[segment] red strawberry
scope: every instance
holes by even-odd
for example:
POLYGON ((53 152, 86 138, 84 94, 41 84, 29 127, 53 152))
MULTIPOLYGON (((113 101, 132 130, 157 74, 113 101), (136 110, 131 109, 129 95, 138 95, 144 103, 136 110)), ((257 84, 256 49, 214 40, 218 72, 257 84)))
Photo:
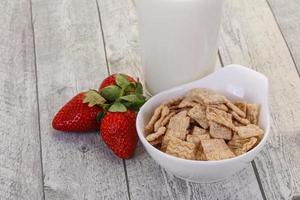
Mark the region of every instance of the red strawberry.
POLYGON ((138 141, 136 128, 135 125, 136 117, 136 113, 130 109, 125 112, 110 112, 106 113, 101 122, 100 128, 100 132, 103 139, 106 144, 117 156, 121 158, 126 159, 132 156, 135 150, 138 141))
POLYGON ((78 94, 74 97, 61 108, 55 116, 52 122, 52 125, 54 129, 62 131, 79 132, 89 132, 98 130, 99 126, 96 119, 98 113, 104 109, 90 102, 89 96, 97 97, 95 101, 101 101, 100 94, 98 98, 97 91, 90 91, 88 92, 83 92, 78 94))
POLYGON ((101 122, 100 128, 100 132, 104 141, 111 150, 119 157, 125 159, 129 158, 134 152, 138 141, 137 136, 136 127, 135 129, 136 113, 133 111, 138 111, 140 107, 144 104, 146 99, 143 95, 143 90, 142 85, 139 81, 135 81, 132 77, 122 74, 113 74, 105 79, 101 84, 99 89, 99 93, 107 100, 103 107, 108 111, 104 116, 101 122))
MULTIPOLYGON (((103 88, 108 86, 111 85, 116 85, 116 76, 119 74, 113 74, 109 76, 103 80, 99 88, 99 90, 103 89, 103 88)), ((133 82, 133 83, 137 81, 133 78, 127 75, 120 74, 118 75, 122 75, 126 77, 126 78, 129 82, 133 82)))

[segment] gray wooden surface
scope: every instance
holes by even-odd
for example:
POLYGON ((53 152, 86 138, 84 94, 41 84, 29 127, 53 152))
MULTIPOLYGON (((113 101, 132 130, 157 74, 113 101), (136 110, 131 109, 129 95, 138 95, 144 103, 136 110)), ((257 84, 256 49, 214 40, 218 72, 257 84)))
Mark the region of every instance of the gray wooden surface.
POLYGON ((43 199, 43 193, 41 155, 39 125, 39 116, 36 85, 36 73, 34 51, 33 28, 32 30, 31 19, 30 5, 28 1, 10 0, 5 0, 0 2, 0 96, 0 191, 0 199, 43 199))
POLYGON ((298 0, 227 0, 221 30, 218 66, 234 63, 243 64, 268 76, 270 81, 270 104, 272 120, 271 136, 265 148, 254 161, 244 170, 227 180, 212 184, 198 184, 187 182, 177 178, 160 168, 147 154, 140 144, 134 158, 124 161, 119 159, 109 151, 96 133, 84 135, 58 133, 51 128, 51 120, 57 109, 67 100, 78 92, 90 88, 96 88, 101 80, 110 73, 123 72, 141 78, 141 60, 140 56, 135 5, 133 0, 6 0, 2 0, 0 4, 0 177, 0 199, 146 199, 294 199, 300 194, 300 81, 297 69, 300 65, 300 20, 298 0))

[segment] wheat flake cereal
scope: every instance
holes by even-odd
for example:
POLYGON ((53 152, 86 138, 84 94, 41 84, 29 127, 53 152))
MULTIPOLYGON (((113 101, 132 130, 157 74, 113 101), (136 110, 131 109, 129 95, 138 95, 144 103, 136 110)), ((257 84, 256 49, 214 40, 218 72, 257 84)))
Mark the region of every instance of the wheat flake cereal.
POLYGON ((234 119, 233 118, 233 123, 235 127, 244 126, 244 124, 243 124, 238 121, 234 119))
POLYGON ((165 152, 171 137, 175 137, 179 139, 184 140, 185 139, 187 134, 188 134, 188 129, 190 121, 189 117, 187 117, 187 111, 182 111, 171 117, 167 126, 166 134, 165 135, 162 141, 161 150, 165 152))
POLYGON ((232 139, 230 140, 242 139, 244 139, 240 137, 237 132, 233 131, 232 139))
POLYGON ((256 124, 256 125, 258 124, 259 110, 259 105, 257 104, 247 104, 247 113, 246 117, 251 123, 252 124, 256 124))
POLYGON ((236 112, 232 111, 233 112, 229 112, 231 113, 233 118, 241 124, 246 125, 250 124, 249 120, 245 118, 240 117, 236 112))
POLYGON ((170 129, 168 128, 166 132, 167 134, 182 140, 185 140, 186 138, 187 133, 188 135, 188 131, 186 130, 178 130, 170 129))
POLYGON ((193 101, 192 99, 188 98, 184 98, 178 106, 178 108, 193 107, 197 105, 198 103, 193 101))
POLYGON ((176 106, 178 106, 181 102, 183 98, 184 97, 177 97, 179 98, 175 98, 170 100, 163 104, 169 107, 176 106))
POLYGON ((214 104, 210 105, 212 107, 217 109, 222 110, 226 112, 230 111, 229 110, 228 107, 224 104, 219 104, 213 105, 214 104))
POLYGON ((157 132, 150 134, 146 137, 146 140, 150 142, 155 140, 159 138, 161 136, 165 134, 166 130, 166 128, 164 127, 160 127, 157 131, 157 132))
POLYGON ((240 155, 245 153, 251 149, 256 145, 258 139, 255 137, 250 137, 252 138, 240 139, 235 139, 228 142, 228 145, 231 150, 236 154, 234 155, 240 155))
POLYGON ((186 159, 195 160, 196 149, 196 145, 192 143, 180 140, 180 139, 174 137, 170 137, 170 140, 166 149, 166 153, 177 157, 186 159))
POLYGON ((154 125, 155 123, 159 118, 161 114, 162 110, 164 107, 163 103, 162 105, 161 105, 155 109, 154 113, 151 118, 149 122, 148 123, 145 128, 145 132, 148 134, 153 132, 154 130, 154 125))
POLYGON ((234 153, 231 151, 223 139, 211 139, 209 140, 201 140, 200 142, 203 149, 203 151, 207 160, 221 160, 235 157, 234 153))
POLYGON ((226 159, 230 158, 235 157, 235 154, 232 152, 223 139, 210 139, 208 140, 201 140, 200 142, 203 149, 203 151, 207 160, 219 160, 226 159))
POLYGON ((232 116, 231 114, 221 110, 219 110, 215 108, 208 106, 206 112, 206 116, 209 121, 213 121, 217 123, 225 126, 229 128, 233 129, 234 126, 232 122, 232 116))
POLYGON ((163 120, 167 117, 170 112, 169 108, 167 106, 163 106, 163 107, 160 114, 160 118, 155 122, 154 127, 154 131, 156 132, 159 128, 163 126, 162 123, 163 120))
POLYGON ((211 121, 209 121, 209 133, 211 137, 221 139, 230 140, 232 137, 232 130, 229 128, 215 122, 211 121))
POLYGON ((177 113, 173 112, 171 112, 162 120, 161 125, 162 126, 163 126, 167 125, 171 117, 172 117, 177 113))
POLYGON ((239 108, 242 112, 246 113, 247 111, 247 103, 242 101, 236 101, 238 102, 234 102, 234 105, 239 108))
POLYGON ((252 124, 248 124, 250 125, 237 127, 235 129, 238 134, 241 138, 248 138, 256 136, 261 136, 264 132, 263 130, 256 125, 252 124))
POLYGON ((209 134, 195 135, 189 135, 191 134, 187 135, 186 140, 188 142, 194 143, 196 146, 199 146, 200 141, 204 139, 210 139, 210 135, 209 134))
POLYGON ((162 139, 164 138, 161 137, 157 138, 157 139, 153 141, 149 141, 149 143, 153 146, 155 146, 162 143, 162 139))
POLYGON ((210 89, 196 88, 197 89, 193 89, 186 95, 190 98, 193 99, 193 100, 205 105, 212 104, 219 104, 226 103, 227 101, 226 97, 211 90, 210 89))
POLYGON ((246 116, 246 113, 241 110, 235 105, 229 101, 227 101, 226 104, 231 110, 235 112, 240 116, 243 118, 247 117, 246 116))
POLYGON ((180 111, 182 112, 178 113, 172 117, 171 117, 168 125, 167 128, 170 129, 178 131, 186 131, 189 126, 190 120, 189 116, 188 118, 187 115, 187 111, 180 111))
POLYGON ((169 133, 167 131, 162 139, 160 150, 164 152, 165 152, 171 137, 175 137, 173 136, 169 133))
POLYGON ((195 159, 197 160, 206 161, 207 160, 204 153, 203 153, 202 149, 198 149, 195 155, 195 159))
POLYGON ((205 129, 201 128, 197 126, 194 126, 191 132, 192 135, 199 135, 208 134, 209 132, 205 129))
POLYGON ((209 125, 208 126, 208 122, 206 116, 206 107, 202 105, 197 105, 195 106, 191 109, 189 110, 188 115, 193 119, 202 127, 205 129, 207 129, 209 125))
POLYGON ((263 137, 264 130, 258 126, 260 109, 258 104, 243 101, 233 102, 228 99, 223 95, 208 89, 198 88, 190 90, 185 97, 176 98, 162 104, 157 107, 148 123, 145 127, 146 139, 153 146, 161 151, 173 156, 185 159, 206 161, 227 159, 244 154, 257 146, 263 137))

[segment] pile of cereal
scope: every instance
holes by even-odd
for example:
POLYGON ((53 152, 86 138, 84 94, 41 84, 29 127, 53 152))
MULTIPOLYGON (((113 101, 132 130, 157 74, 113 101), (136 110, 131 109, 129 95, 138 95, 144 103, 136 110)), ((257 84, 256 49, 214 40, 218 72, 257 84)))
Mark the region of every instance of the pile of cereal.
POLYGON ((219 160, 231 158, 245 153, 255 147, 260 141, 264 132, 258 125, 259 109, 259 105, 242 102, 231 102, 225 96, 208 89, 197 88, 189 91, 185 97, 175 99, 165 103, 156 108, 149 122, 145 128, 146 138, 148 142, 165 153, 181 158, 193 160, 219 160))

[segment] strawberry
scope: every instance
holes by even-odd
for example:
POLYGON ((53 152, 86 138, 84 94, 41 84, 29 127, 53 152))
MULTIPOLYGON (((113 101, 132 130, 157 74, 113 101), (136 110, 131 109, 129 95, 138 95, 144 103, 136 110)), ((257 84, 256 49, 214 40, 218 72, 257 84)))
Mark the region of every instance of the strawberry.
POLYGON ((146 99, 143 95, 143 91, 142 84, 131 77, 123 74, 113 74, 105 79, 101 84, 99 88, 99 91, 93 90, 86 92, 80 93, 71 99, 68 103, 63 106, 55 116, 52 123, 53 128, 63 131, 84 132, 94 131, 100 128, 100 133, 105 143, 115 154, 121 158, 126 159, 132 156, 137 145, 137 132, 135 127, 136 113, 143 104, 145 103, 146 99), (97 123, 101 120, 100 125, 97 123))
POLYGON ((135 111, 138 111, 139 109, 144 103, 146 99, 143 95, 143 89, 141 84, 139 81, 135 81, 133 78, 123 74, 114 74, 105 79, 100 86, 99 92, 107 101, 104 108, 106 112, 103 117, 100 126, 100 133, 103 139, 106 144, 117 156, 121 158, 126 159, 132 156, 135 150, 138 141, 137 136, 137 132, 135 127, 136 115, 135 111))
POLYGON ((100 127, 100 132, 103 139, 107 146, 119 157, 123 159, 127 159, 132 156, 135 150, 138 141, 136 128, 135 125, 136 117, 136 113, 130 109, 125 112, 110 112, 106 113, 101 122, 100 127))
POLYGON ((95 104, 101 104, 105 102, 105 101, 100 95, 97 91, 92 90, 88 92, 81 92, 75 96, 61 108, 55 116, 52 122, 53 128, 57 130, 71 132, 89 132, 98 130, 99 126, 97 122, 96 118, 99 112, 103 111, 103 109, 95 104))
POLYGON ((99 91, 104 88, 111 85, 116 85, 116 78, 118 75, 122 75, 126 77, 126 78, 129 82, 133 83, 138 82, 135 79, 127 75, 121 74, 113 74, 109 76, 104 79, 101 84, 99 88, 99 91))

